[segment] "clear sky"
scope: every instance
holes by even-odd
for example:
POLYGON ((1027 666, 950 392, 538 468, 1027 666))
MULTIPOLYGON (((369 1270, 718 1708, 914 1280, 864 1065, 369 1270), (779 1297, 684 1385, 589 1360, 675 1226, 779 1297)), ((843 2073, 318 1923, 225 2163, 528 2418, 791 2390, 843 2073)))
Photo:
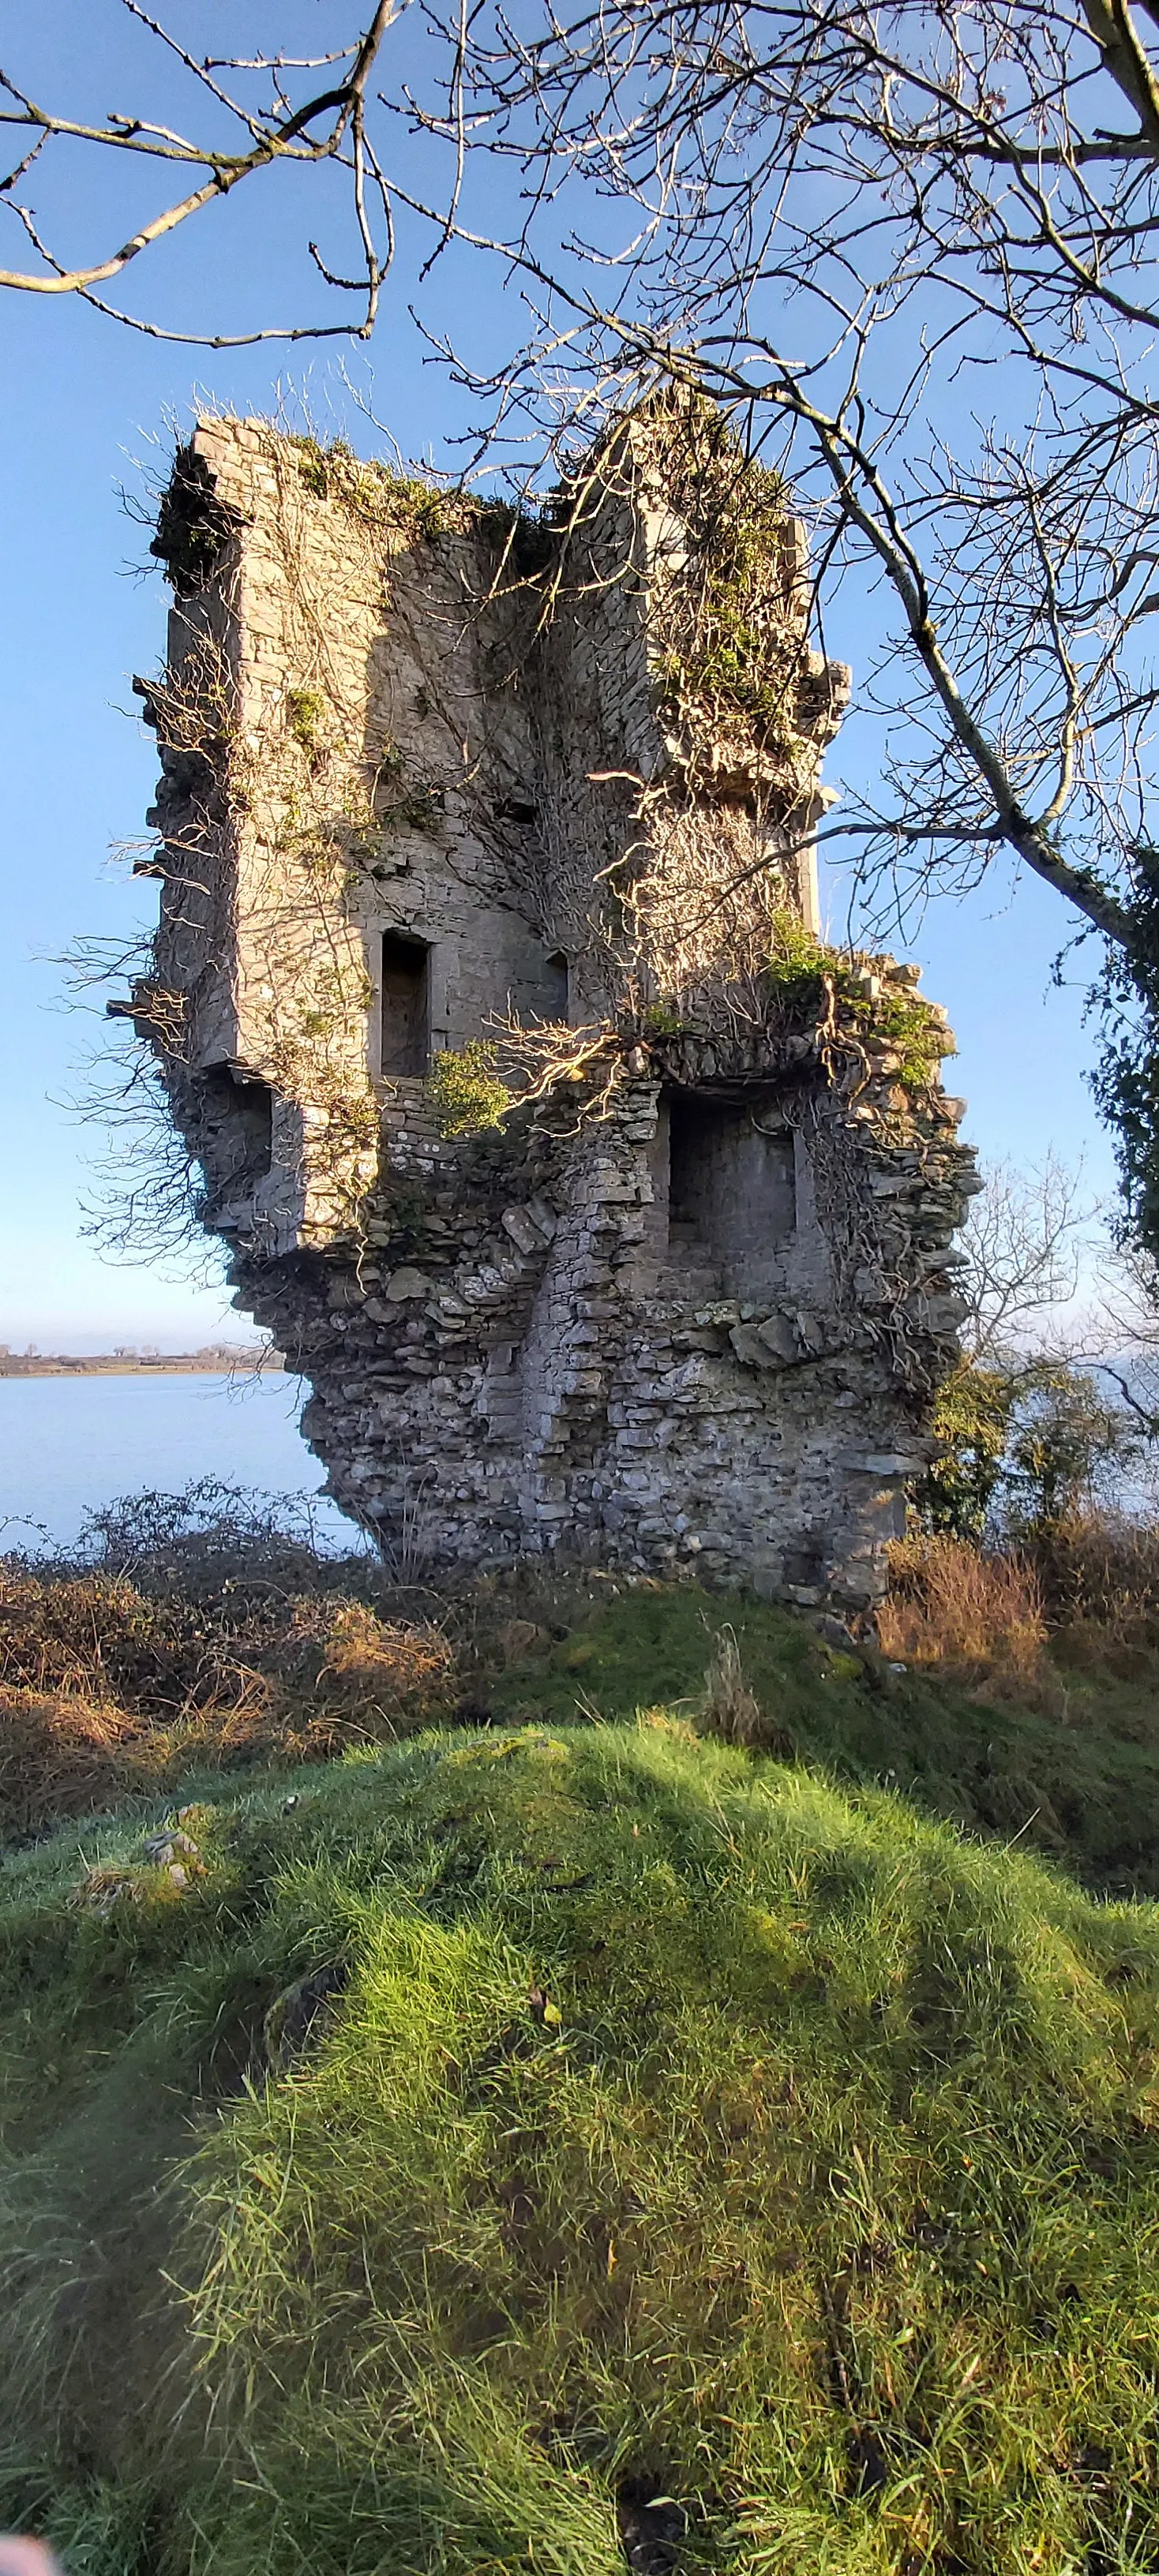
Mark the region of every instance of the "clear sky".
MULTIPOLYGON (((451 464, 470 409, 406 313, 414 281, 403 259, 369 357, 271 350, 203 353, 129 334, 73 302, 5 295, 0 302, 0 504, 6 603, 0 629, 5 920, 0 957, 0 1342, 80 1349, 134 1341, 175 1348, 243 1331, 221 1288, 171 1264, 141 1269, 101 1259, 83 1229, 103 1140, 69 1111, 97 1025, 66 1007, 60 953, 80 933, 126 938, 155 912, 156 885, 135 883, 109 850, 141 833, 156 775, 155 748, 134 717, 129 675, 154 669, 163 652, 167 593, 148 557, 148 533, 126 513, 120 493, 143 494, 142 460, 154 477, 205 388, 219 404, 268 413, 305 399, 323 435, 341 430, 368 453, 378 442, 341 381, 344 364, 407 455, 451 464)), ((1054 989, 1050 964, 1068 929, 1062 906, 1043 887, 997 878, 962 906, 935 906, 907 950, 923 964, 926 991, 949 1007, 961 1052, 947 1079, 970 1103, 964 1131, 986 1156, 1037 1162, 1051 1146, 1072 1162, 1084 1153, 1094 1187, 1110 1190, 1111 1159, 1082 1078, 1092 1053, 1080 988, 1054 989)), ((243 323, 258 305, 298 313, 302 274, 275 186, 246 212, 214 214, 166 249, 151 276, 149 303, 166 317, 176 301, 205 329, 229 306, 243 323)), ((82 48, 76 0, 46 0, 37 17, 38 74, 45 88, 64 65, 80 89, 99 66, 96 102, 111 107, 122 30, 103 0, 86 0, 82 48)), ((432 331, 469 316, 476 350, 497 353, 520 331, 517 300, 479 256, 444 263, 427 289, 422 315, 432 331)), ((829 753, 828 777, 870 756, 856 732, 829 753)), ((91 181, 77 197, 77 249, 102 211, 91 181)), ((852 610, 847 632, 833 622, 828 647, 858 666, 860 642, 852 610)), ((845 890, 835 875, 824 892, 835 931, 843 926, 845 890)))

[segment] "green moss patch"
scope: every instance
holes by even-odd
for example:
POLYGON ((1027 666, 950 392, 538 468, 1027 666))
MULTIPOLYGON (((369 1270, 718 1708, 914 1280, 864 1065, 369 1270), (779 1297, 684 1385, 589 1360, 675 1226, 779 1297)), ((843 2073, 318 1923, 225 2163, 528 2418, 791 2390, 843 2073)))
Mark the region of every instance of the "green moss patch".
POLYGON ((956 1051, 940 1014, 910 990, 869 991, 865 974, 807 930, 794 912, 779 912, 774 918, 765 981, 785 1016, 804 1022, 821 1011, 829 997, 848 1035, 884 1041, 899 1055, 897 1078, 911 1093, 926 1091, 936 1081, 941 1060, 956 1051))

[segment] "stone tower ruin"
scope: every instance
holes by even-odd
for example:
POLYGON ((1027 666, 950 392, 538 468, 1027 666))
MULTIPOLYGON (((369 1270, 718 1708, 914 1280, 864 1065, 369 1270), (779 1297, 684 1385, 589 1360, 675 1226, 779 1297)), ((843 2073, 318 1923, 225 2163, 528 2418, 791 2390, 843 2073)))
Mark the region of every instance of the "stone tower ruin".
POLYGON ((303 1426, 338 1499, 402 1566, 492 1562, 530 1552, 746 1581, 801 1602, 873 1599, 905 1480, 928 1460, 930 1391, 956 1352, 951 1240, 974 1177, 937 1069, 952 1041, 909 967, 829 951, 818 938, 812 832, 825 800, 819 765, 847 695, 848 672, 809 649, 804 536, 776 476, 749 462, 708 406, 670 399, 620 421, 540 516, 439 490, 254 422, 204 419, 177 459, 154 544, 175 590, 164 676, 141 687, 164 767, 154 815, 162 907, 153 969, 120 1007, 158 1056, 206 1226, 229 1241, 235 1292, 312 1384, 303 1426))

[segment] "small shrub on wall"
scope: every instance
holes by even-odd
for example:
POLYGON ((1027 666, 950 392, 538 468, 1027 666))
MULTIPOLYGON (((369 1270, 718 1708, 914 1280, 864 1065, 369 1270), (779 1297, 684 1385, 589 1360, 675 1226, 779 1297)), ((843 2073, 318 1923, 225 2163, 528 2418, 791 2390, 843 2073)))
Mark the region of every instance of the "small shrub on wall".
POLYGON ((435 1057, 427 1085, 440 1135, 451 1138, 499 1127, 514 1098, 497 1073, 494 1050, 483 1041, 475 1040, 461 1050, 446 1050, 435 1057))

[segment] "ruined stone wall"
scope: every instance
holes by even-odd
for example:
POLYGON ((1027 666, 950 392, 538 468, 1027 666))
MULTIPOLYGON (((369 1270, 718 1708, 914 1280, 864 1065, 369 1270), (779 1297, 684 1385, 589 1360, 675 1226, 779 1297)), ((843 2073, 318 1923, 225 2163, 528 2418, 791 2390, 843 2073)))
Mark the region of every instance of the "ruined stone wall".
POLYGON ((791 972, 772 969, 778 922, 810 926, 809 824, 847 675, 808 651, 798 529, 769 484, 749 495, 738 609, 711 554, 701 497, 732 451, 696 446, 696 478, 664 493, 652 426, 635 424, 540 527, 494 506, 462 503, 253 424, 203 423, 181 463, 158 539, 177 589, 166 677, 150 693, 165 760, 163 888, 156 980, 133 1005, 167 1066, 175 1114, 205 1175, 205 1221, 233 1239, 236 1292, 313 1385, 304 1425, 337 1494, 401 1565, 476 1562, 537 1550, 750 1580, 800 1599, 873 1597, 905 1478, 927 1458, 930 1388, 954 1352, 951 1238, 972 1176, 935 1069, 949 1038, 890 961, 837 969, 807 943, 791 972), (528 1035, 566 1018, 582 1045, 573 1064, 485 1133, 442 1135, 423 1066, 507 1018, 528 1035), (413 1070, 382 1059, 412 964, 421 960, 422 1033, 413 1070))
POLYGON ((430 1047, 461 1045, 494 1010, 548 1014, 559 989, 546 964, 528 781, 534 762, 519 687, 504 686, 525 647, 504 599, 478 613, 497 573, 497 548, 476 520, 424 536, 414 490, 327 468, 308 445, 282 440, 255 424, 201 423, 185 466, 211 494, 219 543, 209 580, 181 591, 171 616, 166 681, 152 695, 170 779, 158 818, 168 843, 158 960, 159 984, 185 993, 184 1059, 195 1077, 221 1067, 239 1088, 264 1083, 274 1097, 273 1163, 251 1209, 219 1198, 214 1222, 255 1237, 270 1254, 341 1234, 377 1168, 383 936, 401 933, 432 950, 425 1009, 430 1047), (186 732, 206 775, 190 782, 186 732))

